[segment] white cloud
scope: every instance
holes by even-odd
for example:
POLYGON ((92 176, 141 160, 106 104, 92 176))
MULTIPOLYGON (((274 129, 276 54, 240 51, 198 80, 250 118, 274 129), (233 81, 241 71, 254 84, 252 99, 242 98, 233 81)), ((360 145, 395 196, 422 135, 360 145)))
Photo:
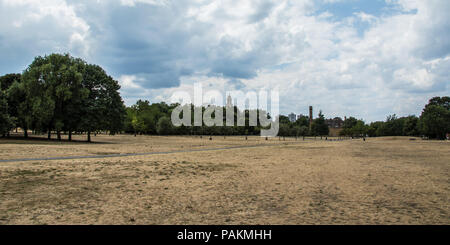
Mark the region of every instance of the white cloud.
MULTIPOLYGON (((219 90, 230 90, 238 87, 244 90, 254 90, 279 86, 281 98, 281 113, 307 113, 308 104, 323 110, 327 117, 351 115, 371 121, 384 119, 386 115, 395 113, 399 115, 418 114, 430 96, 449 95, 450 61, 450 3, 445 0, 416 1, 410 0, 388 0, 386 7, 397 11, 379 15, 358 11, 348 18, 338 19, 331 11, 315 12, 323 2, 338 4, 339 0, 265 1, 261 0, 243 1, 232 0, 212 1, 161 1, 153 0, 79 1, 73 2, 68 0, 22 1, 2 0, 0 12, 0 51, 23 48, 31 56, 53 52, 69 51, 100 64, 117 77, 122 86, 122 94, 129 105, 139 98, 154 100, 168 99, 176 89, 191 90, 194 80, 219 90), (361 23, 367 25, 361 30, 361 23)), ((9 58, 19 54, 9 52, 9 58)))
POLYGON ((141 3, 155 5, 166 5, 168 1, 164 0, 120 0, 121 4, 127 6, 135 6, 137 3, 141 3))
POLYGON ((0 35, 8 41, 9 48, 13 48, 8 52, 24 52, 26 49, 34 55, 43 55, 50 52, 70 52, 76 55, 89 56, 89 45, 88 38, 90 30, 89 25, 82 19, 77 16, 72 6, 68 4, 63 0, 45 0, 41 1, 23 0, 2 0, 0 3, 0 35))

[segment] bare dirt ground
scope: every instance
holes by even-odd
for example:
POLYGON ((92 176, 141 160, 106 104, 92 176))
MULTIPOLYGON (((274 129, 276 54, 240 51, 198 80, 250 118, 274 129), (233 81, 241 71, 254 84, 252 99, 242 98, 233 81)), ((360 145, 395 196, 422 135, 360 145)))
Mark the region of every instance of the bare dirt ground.
POLYGON ((100 136, 92 137, 98 143, 90 144, 79 142, 74 143, 36 140, 0 139, 0 159, 11 159, 64 156, 95 156, 122 153, 157 152, 192 149, 205 149, 235 146, 260 145, 260 147, 223 150, 122 157, 115 158, 38 161, 0 163, 0 224, 450 224, 450 142, 411 140, 407 138, 382 138, 362 140, 331 141, 287 139, 283 141, 253 137, 246 141, 244 137, 214 137, 211 142, 209 138, 138 136, 100 136))

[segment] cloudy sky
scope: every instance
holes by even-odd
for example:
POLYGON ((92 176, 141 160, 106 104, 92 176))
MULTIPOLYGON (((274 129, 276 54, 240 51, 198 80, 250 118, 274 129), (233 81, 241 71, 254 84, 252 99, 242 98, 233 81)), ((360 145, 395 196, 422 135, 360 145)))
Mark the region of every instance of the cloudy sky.
POLYGON ((140 98, 156 102, 168 100, 175 90, 191 91, 194 82, 202 82, 204 87, 224 91, 239 89, 244 91, 279 88, 281 113, 307 114, 308 106, 313 105, 316 110, 321 109, 327 117, 351 115, 370 121, 383 120, 390 114, 404 115, 419 114, 430 97, 450 95, 450 0, 292 0, 267 1, 263 0, 224 0, 218 1, 196 0, 39 0, 0 0, 0 74, 20 72, 37 56, 58 52, 68 52, 91 63, 99 64, 122 85, 121 93, 128 106, 140 98))

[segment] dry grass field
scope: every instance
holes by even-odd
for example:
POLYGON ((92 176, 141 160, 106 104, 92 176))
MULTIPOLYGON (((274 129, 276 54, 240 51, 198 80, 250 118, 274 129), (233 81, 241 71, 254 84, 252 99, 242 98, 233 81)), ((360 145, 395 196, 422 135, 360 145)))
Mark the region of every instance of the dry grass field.
POLYGON ((0 160, 31 158, 74 156, 98 156, 115 154, 165 152, 161 154, 106 158, 90 158, 63 160, 0 162, 0 224, 450 224, 450 142, 426 141, 397 137, 361 140, 331 141, 287 139, 283 141, 253 137, 247 141, 242 137, 215 137, 210 141, 208 137, 198 138, 191 137, 111 136, 98 135, 92 139, 97 143, 47 141, 43 140, 0 139, 0 160), (243 146, 239 148, 208 151, 172 152, 226 147, 243 146))

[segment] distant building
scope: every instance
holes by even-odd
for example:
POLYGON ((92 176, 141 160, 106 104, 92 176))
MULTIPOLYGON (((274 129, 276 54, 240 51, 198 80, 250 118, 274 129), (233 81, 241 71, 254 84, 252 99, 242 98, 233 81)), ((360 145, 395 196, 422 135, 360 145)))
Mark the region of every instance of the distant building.
POLYGON ((296 114, 292 113, 288 115, 288 117, 291 122, 295 122, 297 119, 296 114))
POLYGON ((232 101, 232 97, 229 95, 228 94, 227 101, 227 107, 233 107, 232 101))
POLYGON ((340 117, 336 117, 332 119, 328 119, 326 120, 326 124, 327 124, 329 128, 343 128, 344 126, 344 119, 343 121, 340 117))

